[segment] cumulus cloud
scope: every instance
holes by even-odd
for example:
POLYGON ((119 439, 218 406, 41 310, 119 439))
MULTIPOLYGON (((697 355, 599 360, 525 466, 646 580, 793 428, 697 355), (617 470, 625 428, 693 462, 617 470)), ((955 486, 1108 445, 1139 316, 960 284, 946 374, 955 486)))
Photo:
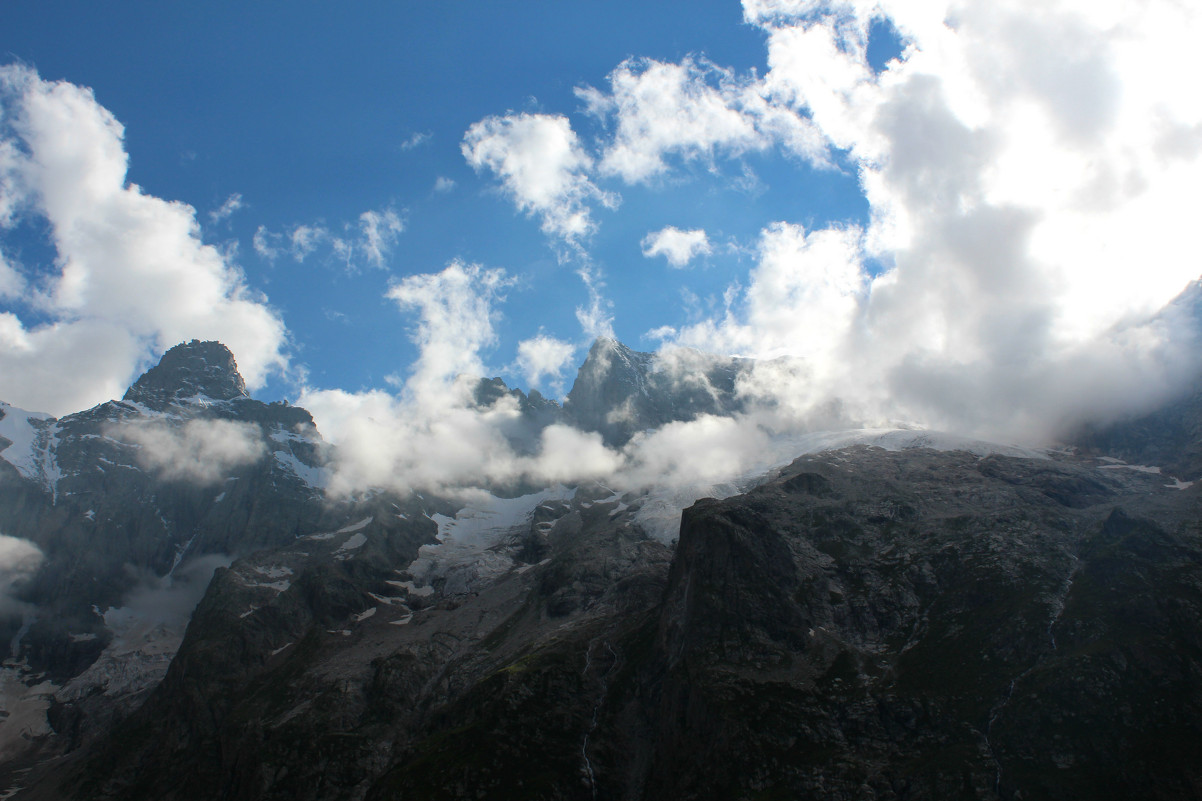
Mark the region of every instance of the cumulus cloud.
POLYGON ((84 88, 64 82, 45 81, 29 68, 11 65, 0 70, 0 216, 22 215, 44 222, 57 255, 54 266, 36 276, 24 276, 29 285, 24 298, 36 314, 26 317, 8 310, 0 314, 0 397, 24 407, 59 413, 75 411, 118 396, 153 356, 172 344, 196 337, 221 340, 238 353, 240 368, 251 389, 261 386, 270 371, 284 368, 285 325, 263 297, 249 290, 242 275, 218 250, 202 243, 194 208, 154 197, 127 182, 122 125, 84 88))
POLYGON ((682 230, 669 226, 658 231, 649 233, 641 242, 642 254, 649 259, 663 255, 673 268, 684 268, 697 256, 709 255, 712 251, 706 232, 700 229, 682 230))
MULTIPOLYGON (((842 150, 856 167, 871 213, 868 225, 807 230, 787 221, 765 226, 756 263, 746 282, 730 286, 724 312, 667 334, 668 342, 770 359, 743 386, 747 394, 792 410, 799 421, 837 404, 854 420, 903 419, 997 436, 1036 439, 1052 436, 1083 417, 1110 417, 1162 397, 1194 372, 1190 333, 1151 316, 1201 272, 1189 258, 1189 187, 1202 178, 1202 105, 1182 82, 1182 56, 1202 22, 1177 4, 1155 3, 1137 12, 1117 6, 1064 2, 1034 9, 1018 2, 948 7, 893 3, 746 0, 745 17, 767 33, 769 70, 758 82, 757 97, 809 119, 827 148, 842 150), (870 22, 885 15, 906 45, 902 56, 877 73, 866 62, 870 22)), ((620 125, 612 150, 632 178, 662 170, 663 136, 635 127, 627 144, 620 125)), ((609 113, 621 115, 615 90, 609 113)))
POLYGON ((498 426, 516 414, 516 409, 499 409, 480 415, 473 405, 474 380, 485 373, 479 352, 495 342, 493 304, 510 281, 503 271, 455 261, 438 273, 412 275, 394 283, 387 294, 403 311, 414 311, 419 319, 411 336, 421 351, 398 395, 380 390, 352 393, 336 389, 305 389, 300 402, 313 413, 321 431, 339 446, 339 459, 332 488, 336 492, 351 492, 371 485, 430 489, 456 485, 463 474, 494 476, 505 473, 508 450, 498 426))
POLYGON ((158 421, 114 425, 107 434, 138 447, 137 460, 141 466, 153 471, 165 480, 189 481, 202 485, 216 484, 226 480, 231 469, 259 461, 267 452, 260 429, 256 424, 220 419, 195 419, 178 426, 158 421))
POLYGON ((612 140, 607 143, 600 165, 602 173, 619 176, 628 183, 645 182, 669 170, 668 156, 686 162, 699 161, 712 165, 716 154, 734 157, 780 144, 815 164, 827 164, 826 144, 808 120, 785 105, 767 103, 760 83, 753 78, 740 78, 732 71, 700 59, 688 58, 677 64, 644 59, 629 59, 610 74, 608 93, 591 87, 578 88, 577 94, 585 103, 588 112, 614 125, 612 140))
POLYGON ((544 376, 556 381, 560 379, 565 368, 569 366, 576 351, 576 347, 570 343, 539 332, 538 336, 519 342, 516 366, 531 385, 537 385, 544 376))
POLYGON ((457 183, 453 179, 443 176, 439 176, 436 180, 432 190, 438 194, 447 194, 453 191, 457 183))
MULTIPOLYGON (((401 311, 417 316, 411 335, 420 355, 396 393, 377 389, 355 393, 334 389, 306 388, 299 402, 312 412, 322 434, 337 446, 330 492, 343 495, 379 485, 404 490, 453 492, 526 480, 540 483, 597 478, 611 474, 619 458, 603 446, 599 435, 556 425, 542 430, 528 429, 515 400, 506 394, 490 406, 479 406, 475 393, 479 377, 487 373, 481 354, 496 343, 494 307, 511 281, 504 271, 454 261, 441 272, 409 276, 393 284, 388 294, 401 311)), ((548 338, 525 351, 542 360, 543 369, 564 356, 564 346, 548 338)))
POLYGON ((592 166, 592 159, 585 151, 566 116, 522 113, 488 117, 472 125, 465 134, 461 149, 466 160, 477 171, 487 170, 494 174, 520 210, 540 218, 542 230, 549 235, 567 240, 578 240, 594 231, 595 224, 590 215, 590 203, 597 202, 606 207, 616 207, 617 197, 601 190, 589 179, 587 172, 592 166))
MULTIPOLYGON (((766 34, 769 71, 741 76, 696 57, 674 64, 634 58, 618 66, 605 90, 582 88, 576 93, 607 128, 592 159, 562 116, 524 115, 490 118, 471 128, 462 148, 471 165, 495 173, 522 210, 540 217, 547 232, 566 237, 593 230, 588 213, 596 175, 649 184, 675 170, 773 148, 822 167, 837 153, 857 174, 871 211, 865 221, 810 228, 789 220, 764 221, 751 273, 728 289, 722 311, 677 329, 661 329, 668 343, 758 358, 736 385, 747 410, 730 418, 702 418, 638 435, 620 454, 609 450, 591 463, 610 465, 617 486, 718 482, 777 454, 777 444, 821 427, 908 423, 1031 442, 1065 432, 1074 423, 1147 407, 1197 372, 1195 323, 1154 314, 1201 272, 1192 253, 1192 189, 1202 177, 1202 102, 1188 84, 1186 56, 1201 30, 1199 15, 1168 1, 1135 8, 1079 2, 975 4, 746 0, 744 16, 766 34), (883 18, 897 31, 905 50, 881 70, 869 65, 867 55, 873 20, 883 18)), ((585 267, 591 302, 577 310, 582 325, 593 334, 613 329, 597 272, 585 267)), ((643 251, 685 263, 701 250, 667 228, 643 240, 643 251)), ((496 442, 478 476, 532 468, 496 442)))

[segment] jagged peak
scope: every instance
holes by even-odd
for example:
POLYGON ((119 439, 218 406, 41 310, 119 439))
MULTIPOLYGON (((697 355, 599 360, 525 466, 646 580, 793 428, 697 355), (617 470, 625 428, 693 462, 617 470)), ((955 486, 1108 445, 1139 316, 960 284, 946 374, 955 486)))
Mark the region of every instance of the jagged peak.
POLYGON ((163 356, 158 364, 143 374, 125 394, 124 400, 156 405, 201 395, 217 400, 229 400, 248 396, 245 383, 237 368, 233 354, 223 343, 194 340, 171 347, 163 356))

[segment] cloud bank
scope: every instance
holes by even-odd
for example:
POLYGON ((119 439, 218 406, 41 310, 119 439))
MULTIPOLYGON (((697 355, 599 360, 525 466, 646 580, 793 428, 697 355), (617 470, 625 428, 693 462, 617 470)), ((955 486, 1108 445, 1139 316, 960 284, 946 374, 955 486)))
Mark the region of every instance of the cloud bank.
POLYGON ((231 469, 256 462, 268 452, 259 427, 255 424, 222 419, 195 419, 178 426, 163 422, 129 423, 111 427, 106 434, 138 447, 137 460, 141 466, 154 472, 166 480, 188 481, 202 485, 218 484, 226 479, 231 469))
MULTIPOLYGON (((636 435, 621 451, 606 449, 594 436, 553 425, 534 444, 513 448, 516 406, 505 399, 481 410, 457 371, 479 375, 479 349, 491 346, 492 288, 476 293, 451 272, 421 279, 430 290, 408 305, 422 317, 417 337, 424 354, 442 353, 433 383, 425 354, 400 394, 311 394, 303 400, 325 430, 367 414, 375 421, 343 453, 343 489, 372 483, 443 490, 518 479, 536 482, 604 477, 616 486, 685 486, 720 482, 778 458, 797 436, 831 426, 913 425, 1038 445, 1078 424, 1138 411, 1166 397, 1198 372, 1196 323, 1160 310, 1202 272, 1191 250, 1191 190, 1202 178, 1202 103, 1188 85, 1181 60, 1202 30, 1198 14, 1170 1, 1133 8, 1091 3, 929 4, 747 0, 744 17, 767 37, 768 71, 741 75, 695 56, 674 64, 635 58, 617 65, 604 89, 581 87, 576 94, 604 129, 594 140, 581 139, 565 115, 517 114, 485 118, 468 129, 461 149, 471 167, 495 177, 517 209, 537 218, 547 235, 584 246, 597 227, 593 205, 615 195, 605 182, 652 186, 772 149, 816 168, 854 171, 870 208, 868 219, 812 228, 791 220, 766 220, 752 250, 755 266, 727 289, 720 313, 656 332, 665 340, 660 369, 674 369, 668 355, 683 347, 758 359, 736 385, 747 410, 728 419, 705 416, 636 435), (882 18, 899 34, 903 50, 881 69, 868 63, 869 34, 882 18)), ((704 232, 666 228, 644 239, 643 252, 682 266, 709 246, 704 232)), ((582 268, 592 302, 577 315, 592 334, 613 330, 596 271, 582 268)), ((518 362, 531 380, 569 357, 534 339, 522 346, 518 362)))
MULTIPOLYGON (((1202 33, 1202 14, 1170 0, 1130 6, 1081 2, 912 3, 895 1, 746 0, 745 19, 766 35, 768 71, 741 74, 694 56, 672 63, 632 58, 615 67, 605 88, 581 87, 576 94, 606 129, 593 141, 573 141, 573 180, 582 185, 641 184, 688 179, 697 165, 709 172, 769 148, 817 167, 854 171, 870 207, 869 218, 810 230, 795 220, 764 221, 751 273, 728 286, 721 313, 653 332, 667 343, 769 360, 788 356, 785 376, 763 364, 749 394, 795 412, 798 423, 838 403, 851 421, 899 420, 996 437, 1039 442, 1084 419, 1104 419, 1145 408, 1187 381, 1197 369, 1194 334, 1152 316, 1202 273, 1202 262, 1192 256, 1193 189, 1202 177, 1202 101, 1189 84, 1191 43, 1202 33), (869 37, 875 21, 887 23, 902 41, 901 53, 880 70, 868 62, 869 37)), ((643 239, 643 251, 684 265, 703 245, 697 234, 665 229, 643 239)), ((497 139, 490 159, 500 165, 510 157, 506 142, 497 139)))
POLYGON ((59 414, 78 410, 121 395, 140 369, 170 345, 197 337, 220 340, 236 352, 249 388, 261 387, 269 371, 284 369, 285 325, 265 299, 248 288, 241 272, 213 247, 202 243, 194 208, 154 197, 126 181, 127 156, 123 146, 123 127, 86 89, 64 82, 44 81, 29 67, 0 67, 0 229, 22 224, 45 225, 55 254, 54 265, 15 264, 10 258, 0 260, 0 291, 22 299, 15 311, 0 312, 0 397, 20 406, 59 414))
MULTIPOLYGON (((569 254, 589 293, 576 316, 587 334, 612 334, 615 312, 587 248, 626 186, 649 194, 670 183, 742 174, 750 156, 785 156, 803 181, 813 168, 855 174, 869 209, 867 217, 819 227, 797 219, 764 219, 757 237, 737 244, 754 265, 685 325, 657 329, 668 352, 683 347, 760 359, 736 387, 749 411, 730 419, 704 418, 640 434, 621 452, 604 449, 598 437, 556 425, 526 438, 512 398, 479 407, 473 378, 483 374, 509 273, 454 260, 444 271, 396 280, 387 294, 401 313, 414 315, 420 359, 387 390, 307 389, 299 399, 341 451, 336 487, 346 492, 372 485, 449 490, 515 480, 715 481, 753 464, 782 439, 828 425, 913 424, 1023 442, 1045 441, 1084 419, 1104 420, 1148 407, 1197 374, 1197 342, 1188 321, 1158 311, 1202 271, 1193 249, 1194 193, 1202 178, 1202 98, 1192 85, 1191 53, 1202 32, 1199 11, 1169 0, 1138 4, 1069 2, 911 3, 898 0, 746 0, 743 15, 765 36, 768 70, 743 74, 695 55, 673 63, 633 57, 617 65, 599 86, 577 89, 584 126, 564 113, 501 113, 478 120, 462 136, 465 161, 569 254), (868 62, 874 19, 897 32, 902 51, 885 66, 868 62)), ((0 224, 11 226, 30 216, 47 220, 62 267, 42 277, 6 253, 0 257, 0 298, 29 297, 30 315, 0 314, 0 396, 31 408, 72 409, 121 392, 135 365, 156 347, 197 336, 219 338, 233 347, 251 383, 281 363, 282 323, 218 252, 199 243, 194 211, 127 187, 120 126, 83 88, 44 82, 24 68, 7 68, 0 145, 0 224)), ((369 212, 334 233, 316 224, 255 237, 257 251, 303 259, 320 247, 381 266, 404 225, 399 213, 369 212)), ((557 378, 573 358, 565 340, 542 333, 503 357, 532 381, 557 378)), ((704 231, 664 228, 642 241, 643 253, 685 266, 709 247, 704 231)))
MULTIPOLYGON (((330 491, 339 496, 374 486, 452 493, 478 486, 528 480, 540 483, 605 476, 617 468, 615 457, 604 448, 598 435, 557 425, 538 433, 521 431, 524 424, 516 401, 507 395, 491 405, 479 406, 475 393, 478 378, 486 373, 480 352, 496 344, 494 305, 511 282, 504 271, 455 261, 440 272, 408 276, 394 284, 388 294, 402 312, 413 312, 418 320, 410 336, 421 352, 405 379, 396 379, 398 393, 376 390, 354 393, 338 389, 306 389, 299 402, 313 414, 322 433, 338 445, 330 491)), ((556 359, 554 343, 542 343, 527 350, 543 369, 556 359)))

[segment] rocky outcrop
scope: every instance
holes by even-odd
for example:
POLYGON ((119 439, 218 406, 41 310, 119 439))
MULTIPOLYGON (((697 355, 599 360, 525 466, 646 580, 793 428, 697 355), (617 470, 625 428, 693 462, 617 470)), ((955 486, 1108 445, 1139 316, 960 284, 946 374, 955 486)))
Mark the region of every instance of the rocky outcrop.
POLYGON ((196 396, 202 396, 217 400, 230 400, 249 397, 244 380, 237 369, 233 354, 219 342, 192 340, 169 349, 157 364, 140 377, 125 394, 122 400, 144 404, 153 408, 161 408, 167 404, 196 396))
POLYGON ((315 532, 336 530, 363 514, 362 503, 326 501, 323 492, 325 447, 307 411, 281 403, 263 403, 248 397, 230 351, 218 343, 193 341, 173 348, 119 400, 57 419, 2 408, 7 436, 0 452, 0 533, 34 543, 42 556, 36 571, 21 577, 0 607, 0 636, 9 647, 7 667, 16 682, 51 681, 49 716, 60 736, 55 747, 72 748, 101 733, 136 709, 163 677, 183 637, 185 626, 215 567, 264 548, 279 548, 315 532))
MULTIPOLYGON (((213 343, 188 343, 131 397, 59 420, 10 411, 0 466, 0 527, 39 543, 46 566, 18 591, 38 616, 8 621, 24 671, 40 665, 61 683, 48 716, 55 730, 21 761, 0 766, 0 785, 20 770, 18 799, 552 799, 943 799, 1198 798, 1202 780, 1195 755, 1202 751, 1202 485, 1171 469, 1197 450, 1194 400, 1124 433, 1064 452, 931 450, 952 438, 915 437, 891 450, 861 445, 804 456, 739 496, 699 501, 684 512, 674 549, 645 528, 664 499, 600 486, 511 488, 468 501, 377 493, 334 503, 321 495, 323 446, 304 410, 246 398, 229 353, 213 343), (130 425, 185 440, 191 425, 229 424, 261 446, 211 480, 184 480, 142 450, 150 440, 124 435, 130 425), (188 626, 137 626, 132 608, 160 604, 200 567, 218 565, 188 626)), ((563 408, 490 379, 474 385, 477 405, 513 404, 511 442, 532 441, 549 422, 571 422, 600 431, 614 447, 663 422, 738 411, 744 364, 680 352, 692 370, 599 339, 563 408)))
POLYGON ((456 799, 495 797, 566 799, 869 798, 1193 798, 1202 779, 1193 757, 1202 746, 1202 603, 1199 487, 1178 488, 1159 475, 1066 456, 1039 459, 858 446, 802 458, 744 496, 699 502, 685 512, 675 555, 637 529, 638 498, 589 488, 535 506, 490 550, 501 566, 488 580, 417 586, 404 548, 336 560, 351 532, 334 537, 324 558, 305 544, 309 568, 295 563, 288 588, 264 600, 262 584, 285 566, 281 552, 238 563, 216 579, 167 678, 151 700, 69 781, 75 798, 456 799))
POLYGON ((565 401, 564 413, 579 428, 601 433, 606 444, 616 448, 623 445, 636 433, 676 421, 689 421, 703 414, 728 415, 743 409, 743 402, 736 390, 738 375, 749 365, 745 360, 724 358, 685 349, 673 351, 671 357, 634 351, 613 339, 602 337, 594 342, 565 401))
MULTIPOLYGON (((635 510, 603 487, 587 487, 565 500, 546 500, 509 528, 493 550, 508 565, 487 581, 474 584, 439 580, 421 587, 412 572, 416 544, 430 539, 435 525, 415 506, 392 511, 394 547, 382 550, 378 517, 356 529, 302 539, 293 549, 256 555, 219 572, 197 612, 179 655, 155 695, 74 773, 48 773, 37 792, 92 798, 332 799, 336 798, 459 797, 459 788, 523 796, 565 784, 579 798, 594 749, 585 742, 618 665, 617 644, 648 617, 663 592, 670 550, 644 536, 632 522, 635 510)), ((442 558, 436 545, 426 560, 442 558)))
POLYGON ((646 797, 1007 798, 1195 798, 1202 775, 1186 755, 1202 747, 1202 685, 1198 680, 1202 659, 1202 585, 1195 580, 1202 555, 1198 488, 1176 490, 1157 475, 1077 463, 917 451, 893 453, 861 448, 799 459, 778 479, 740 498, 700 503, 686 512, 658 631, 659 657, 666 668, 646 797))

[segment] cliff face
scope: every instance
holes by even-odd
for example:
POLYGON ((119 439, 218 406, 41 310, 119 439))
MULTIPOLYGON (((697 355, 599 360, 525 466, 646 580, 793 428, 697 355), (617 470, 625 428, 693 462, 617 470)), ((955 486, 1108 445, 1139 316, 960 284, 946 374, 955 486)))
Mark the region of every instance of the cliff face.
POLYGON ((415 581, 371 614, 364 598, 406 556, 372 551, 332 565, 326 559, 246 618, 234 568, 215 581, 167 678, 152 699, 75 781, 76 797, 101 798, 672 798, 1193 798, 1202 780, 1194 756, 1202 750, 1202 538, 1199 487, 1177 489, 1155 474, 1071 458, 1029 459, 947 452, 857 447, 805 457, 745 496, 702 501, 686 511, 676 552, 643 537, 633 522, 638 500, 596 489, 538 505, 493 548, 513 559, 493 577, 456 585, 447 572, 422 596, 415 581))
POLYGON ((600 432, 608 446, 619 447, 643 430, 656 428, 670 422, 691 420, 703 414, 729 415, 743 408, 743 402, 735 389, 740 372, 749 364, 744 360, 723 358, 683 349, 675 353, 673 359, 661 359, 653 354, 634 351, 613 339, 599 338, 592 346, 585 362, 581 367, 564 406, 565 417, 582 429, 600 432))
MULTIPOLYGON (((14 592, 24 612, 6 619, 16 659, 3 666, 5 686, 47 700, 48 723, 28 738, 0 737, 0 782, 22 799, 583 799, 945 799, 1198 798, 1202 780, 1202 486, 1118 458, 1186 465, 1199 440, 1173 422, 1197 417, 1192 395, 1145 419, 1111 426, 1088 450, 1047 453, 958 445, 953 437, 880 438, 891 450, 860 445, 803 456, 739 496, 699 501, 684 511, 674 549, 642 527, 662 520, 663 497, 593 485, 515 488, 462 501, 378 492, 338 502, 322 496, 324 447, 305 410, 246 398, 229 352, 215 343, 190 343, 174 350, 120 401, 57 420, 0 407, 0 527, 38 544, 44 561, 14 592)), ((597 342, 564 408, 489 380, 477 384, 478 404, 514 403, 523 414, 507 436, 525 442, 551 421, 588 424, 620 444, 649 425, 737 409, 739 363, 709 360, 693 382, 613 342, 597 342)), ((11 719, 34 719, 27 703, 11 719)))
POLYGON ((779 479, 741 497, 699 504, 686 512, 658 631, 665 676, 658 717, 660 752, 645 797, 697 798, 819 795, 830 798, 1195 798, 1202 774, 1186 755, 1202 747, 1202 622, 1200 498, 1198 488, 1170 489, 1158 475, 1072 463, 917 451, 855 450, 800 459, 779 479))

